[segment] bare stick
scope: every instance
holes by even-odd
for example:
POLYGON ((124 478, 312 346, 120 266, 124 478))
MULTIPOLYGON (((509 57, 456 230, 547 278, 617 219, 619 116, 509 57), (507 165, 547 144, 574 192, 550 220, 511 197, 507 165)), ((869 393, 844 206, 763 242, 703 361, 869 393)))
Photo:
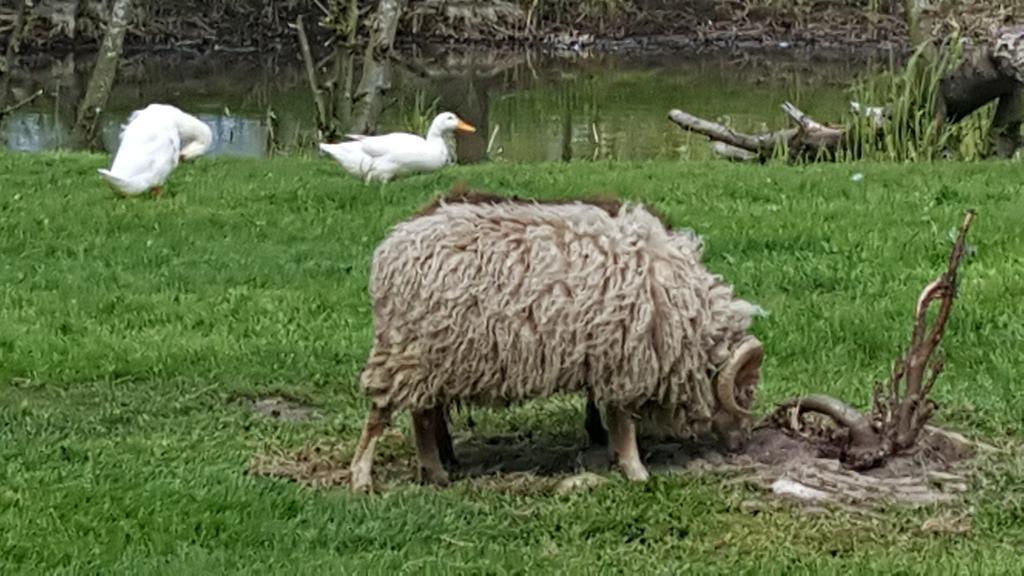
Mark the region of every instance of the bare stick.
POLYGON ((43 94, 43 90, 41 88, 29 96, 15 103, 0 110, 0 120, 4 119, 8 115, 22 107, 27 105, 43 94))
POLYGON ((296 19, 295 25, 297 32, 301 52, 305 66, 307 77, 313 97, 317 112, 317 123, 321 138, 326 129, 327 125, 327 111, 323 96, 318 83, 315 66, 303 21, 303 15, 299 15, 296 19))

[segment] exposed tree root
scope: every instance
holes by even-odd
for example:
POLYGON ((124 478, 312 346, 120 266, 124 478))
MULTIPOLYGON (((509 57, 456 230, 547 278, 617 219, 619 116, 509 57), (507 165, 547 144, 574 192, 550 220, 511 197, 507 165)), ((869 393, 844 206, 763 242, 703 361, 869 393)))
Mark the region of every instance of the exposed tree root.
POLYGON ((974 210, 968 210, 950 256, 947 269, 941 276, 924 288, 916 305, 914 326, 908 351, 895 365, 887 387, 877 382, 873 390, 873 407, 870 415, 865 415, 839 399, 821 395, 790 399, 781 403, 772 418, 776 424, 797 433, 801 430, 800 418, 805 413, 811 412, 827 416, 849 434, 838 448, 840 460, 848 467, 857 470, 866 470, 877 466, 893 455, 914 447, 937 405, 928 397, 944 365, 941 358, 932 361, 932 356, 941 341, 956 293, 958 268, 965 249, 965 238, 975 216, 974 210), (928 307, 937 300, 940 304, 938 312, 929 330, 927 315, 928 307))

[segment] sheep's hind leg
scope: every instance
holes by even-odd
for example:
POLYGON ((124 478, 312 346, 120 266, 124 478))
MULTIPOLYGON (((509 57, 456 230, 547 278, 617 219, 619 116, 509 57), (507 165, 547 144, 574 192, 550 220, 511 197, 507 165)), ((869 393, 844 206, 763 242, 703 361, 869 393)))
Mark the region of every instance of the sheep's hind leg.
POLYGON ((624 474, 630 481, 645 481, 649 478, 649 474, 641 461, 637 444, 635 425, 629 413, 617 407, 609 407, 606 411, 608 424, 610 457, 613 463, 617 463, 624 474))
POLYGON ((370 408, 365 426, 357 446, 350 468, 350 482, 353 490, 367 492, 372 489, 372 470, 375 444, 390 421, 391 412, 390 408, 379 408, 375 406, 370 408))
POLYGON ((587 433, 589 445, 603 447, 608 445, 608 433, 603 425, 600 413, 596 404, 589 393, 588 395, 585 411, 585 429, 587 433))
POLYGON ((449 480, 447 472, 443 468, 440 457, 438 443, 438 421, 442 408, 430 408, 432 409, 413 411, 412 416, 414 437, 419 463, 419 479, 421 483, 430 483, 440 485, 447 485, 449 480))
POLYGON ((458 466, 458 462, 455 455, 453 444, 448 425, 448 406, 440 406, 435 409, 435 424, 436 439, 439 450, 439 454, 441 462, 446 467, 453 468, 458 466))

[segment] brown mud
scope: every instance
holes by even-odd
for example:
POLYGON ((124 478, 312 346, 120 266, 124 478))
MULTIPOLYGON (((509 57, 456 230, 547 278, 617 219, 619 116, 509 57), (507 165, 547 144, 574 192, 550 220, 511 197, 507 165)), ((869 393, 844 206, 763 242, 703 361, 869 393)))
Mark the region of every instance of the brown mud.
POLYGON ((238 398, 239 402, 254 412, 270 418, 287 422, 304 422, 320 418, 318 408, 299 399, 285 395, 272 394, 263 396, 242 396, 238 398))

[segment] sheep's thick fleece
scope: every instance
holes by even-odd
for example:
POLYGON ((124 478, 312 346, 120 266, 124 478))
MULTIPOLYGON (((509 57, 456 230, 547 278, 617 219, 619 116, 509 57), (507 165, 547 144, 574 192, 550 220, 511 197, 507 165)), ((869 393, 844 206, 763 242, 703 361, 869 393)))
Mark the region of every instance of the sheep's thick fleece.
POLYGON ((703 267, 699 246, 693 235, 673 232, 642 206, 626 204, 616 215, 586 203, 548 204, 513 202, 483 204, 442 202, 434 211, 399 224, 375 251, 370 284, 375 327, 374 347, 360 379, 377 407, 423 409, 454 402, 495 405, 589 389, 597 402, 635 409, 647 402, 684 405, 690 422, 709 420, 716 405, 712 380, 746 330, 759 308, 732 295, 732 288, 703 267))

